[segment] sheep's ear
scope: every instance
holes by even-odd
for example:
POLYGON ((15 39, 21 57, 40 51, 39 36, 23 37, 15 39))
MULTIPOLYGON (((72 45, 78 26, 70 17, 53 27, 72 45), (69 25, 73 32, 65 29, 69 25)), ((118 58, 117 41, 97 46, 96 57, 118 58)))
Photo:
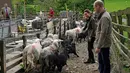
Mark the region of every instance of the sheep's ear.
POLYGON ((58 42, 62 42, 64 40, 58 39, 58 42))
POLYGON ((52 42, 62 42, 64 40, 58 39, 57 39, 52 42))

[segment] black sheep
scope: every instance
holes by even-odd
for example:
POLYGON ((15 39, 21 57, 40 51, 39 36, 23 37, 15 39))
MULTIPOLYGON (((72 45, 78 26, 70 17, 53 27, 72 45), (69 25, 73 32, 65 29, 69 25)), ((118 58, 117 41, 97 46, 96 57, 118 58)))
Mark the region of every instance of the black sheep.
POLYGON ((56 65, 59 73, 60 71, 61 73, 63 66, 67 65, 68 53, 68 51, 64 48, 62 52, 60 53, 59 54, 57 57, 56 65))
POLYGON ((81 42, 83 38, 85 42, 85 40, 87 35, 83 33, 81 33, 77 35, 77 41, 80 41, 81 42))
MULTIPOLYGON (((79 57, 76 52, 76 47, 75 43, 72 43, 73 40, 72 39, 68 40, 67 39, 62 42, 61 43, 63 47, 67 50, 69 54, 71 53, 75 54, 78 58, 79 57)), ((68 56, 69 58, 69 55, 68 56)))

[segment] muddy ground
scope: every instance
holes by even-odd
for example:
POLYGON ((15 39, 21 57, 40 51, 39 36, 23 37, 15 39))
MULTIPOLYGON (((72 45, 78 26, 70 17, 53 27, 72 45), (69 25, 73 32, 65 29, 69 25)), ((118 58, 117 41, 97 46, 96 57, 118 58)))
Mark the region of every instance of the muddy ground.
POLYGON ((68 59, 68 69, 67 70, 65 69, 61 72, 64 73, 99 73, 98 70, 98 64, 97 63, 91 64, 85 64, 82 62, 86 61, 88 56, 87 55, 87 43, 85 42, 81 42, 83 43, 78 43, 76 47, 77 48, 77 52, 80 57, 79 58, 75 57, 77 56, 71 55, 70 59, 68 59))

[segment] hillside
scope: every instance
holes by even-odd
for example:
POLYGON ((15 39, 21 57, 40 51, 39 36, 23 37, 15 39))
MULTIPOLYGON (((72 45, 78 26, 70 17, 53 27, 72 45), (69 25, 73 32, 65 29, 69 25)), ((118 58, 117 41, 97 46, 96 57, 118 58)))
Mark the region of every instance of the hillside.
POLYGON ((105 6, 106 8, 109 12, 116 11, 124 9, 128 7, 130 7, 130 0, 105 0, 105 6))

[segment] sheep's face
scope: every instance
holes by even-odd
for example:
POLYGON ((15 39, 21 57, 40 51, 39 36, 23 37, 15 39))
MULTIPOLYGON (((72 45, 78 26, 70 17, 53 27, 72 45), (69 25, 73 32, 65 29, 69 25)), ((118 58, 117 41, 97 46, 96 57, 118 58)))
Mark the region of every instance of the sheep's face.
POLYGON ((57 39, 53 41, 53 43, 55 46, 55 47, 59 48, 61 44, 61 42, 64 40, 57 39))
POLYGON ((53 34, 48 34, 48 38, 53 38, 53 34))

